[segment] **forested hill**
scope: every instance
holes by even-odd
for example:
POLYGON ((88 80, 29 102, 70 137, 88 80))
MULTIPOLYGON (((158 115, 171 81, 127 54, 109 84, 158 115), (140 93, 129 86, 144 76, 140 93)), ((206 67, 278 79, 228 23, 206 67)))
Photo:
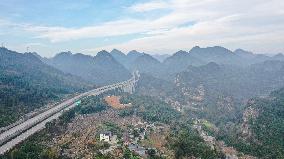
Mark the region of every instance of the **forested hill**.
POLYGON ((265 98, 255 98, 250 100, 243 114, 243 118, 236 129, 237 130, 231 130, 230 133, 227 133, 229 137, 225 137, 226 142, 231 145, 235 147, 241 151, 247 154, 251 154, 260 158, 273 158, 277 159, 284 158, 284 135, 283 137, 284 131, 284 88, 279 90, 272 93, 269 97, 265 98))
POLYGON ((261 63, 255 64, 245 67, 240 67, 228 65, 222 65, 214 63, 213 62, 203 66, 198 67, 190 66, 186 71, 182 72, 177 75, 175 80, 177 85, 182 88, 186 87, 195 88, 202 84, 205 88, 206 92, 210 94, 232 96, 238 99, 246 99, 251 98, 257 96, 269 95, 271 91, 284 87, 284 83, 282 82, 284 79, 284 61, 266 61, 261 63))
POLYGON ((266 157, 271 158, 284 158, 284 144, 283 146, 284 140, 284 88, 279 90, 272 93, 269 99, 258 99, 250 106, 257 111, 256 117, 252 118, 249 126, 253 134, 256 141, 252 144, 258 147, 256 152, 266 157))
POLYGON ((23 54, 12 51, 5 48, 0 48, 0 115, 0 126, 3 126, 7 124, 16 120, 19 116, 28 112, 36 108, 44 105, 47 101, 57 99, 64 94, 68 94, 89 89, 93 86, 83 81, 81 78, 66 74, 52 67, 45 64, 37 57, 31 53, 27 53, 23 54))

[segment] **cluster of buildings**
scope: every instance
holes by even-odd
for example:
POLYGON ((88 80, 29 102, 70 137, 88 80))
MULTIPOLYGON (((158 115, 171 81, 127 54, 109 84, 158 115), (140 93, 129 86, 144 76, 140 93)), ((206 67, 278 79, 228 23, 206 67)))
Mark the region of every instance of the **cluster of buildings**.
POLYGON ((159 147, 150 143, 157 143, 151 141, 163 141, 159 136, 164 129, 168 126, 156 123, 148 123, 143 121, 140 117, 136 116, 129 116, 123 117, 119 116, 119 110, 109 109, 104 111, 93 114, 87 115, 80 115, 76 116, 72 122, 67 125, 67 129, 64 133, 57 136, 51 141, 47 144, 57 149, 59 154, 72 158, 91 158, 99 151, 103 154, 107 155, 111 155, 119 158, 123 157, 124 152, 128 149, 134 154, 141 156, 143 158, 147 158, 148 154, 147 153, 149 149, 153 149, 157 148, 157 153, 162 154, 167 150, 162 151, 159 147), (153 134, 155 134, 155 139, 153 140, 153 134))
POLYGON ((149 149, 157 151, 157 149, 156 148, 147 146, 142 144, 143 140, 147 140, 149 134, 152 132, 162 131, 165 127, 161 125, 155 125, 154 123, 150 124, 146 122, 142 122, 140 121, 135 124, 130 126, 125 130, 124 131, 122 136, 121 139, 117 139, 117 135, 114 134, 110 131, 106 131, 102 132, 99 134, 100 138, 100 141, 104 141, 109 143, 111 145, 109 149, 101 151, 103 153, 107 153, 115 150, 115 148, 119 147, 123 147, 128 148, 131 152, 144 158, 145 158, 149 155, 147 153, 149 149))

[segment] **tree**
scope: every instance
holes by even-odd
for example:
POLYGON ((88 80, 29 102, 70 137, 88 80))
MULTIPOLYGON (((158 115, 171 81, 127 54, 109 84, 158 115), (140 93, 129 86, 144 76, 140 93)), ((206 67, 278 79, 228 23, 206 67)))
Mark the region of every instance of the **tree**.
POLYGON ((148 148, 147 153, 150 157, 154 157, 156 155, 156 151, 153 149, 149 149, 148 148))
POLYGON ((129 150, 131 149, 126 148, 124 152, 123 157, 126 159, 132 159, 133 156, 131 151, 129 150))

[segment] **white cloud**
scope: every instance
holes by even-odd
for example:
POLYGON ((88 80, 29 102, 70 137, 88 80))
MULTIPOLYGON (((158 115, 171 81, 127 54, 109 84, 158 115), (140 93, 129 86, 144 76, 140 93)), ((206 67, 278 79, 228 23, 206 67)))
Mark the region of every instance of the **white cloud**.
POLYGON ((280 45, 284 43, 284 15, 282 10, 283 2, 275 0, 273 1, 259 1, 253 0, 249 2, 228 0, 226 1, 220 0, 192 1, 179 0, 169 2, 173 12, 152 22, 152 25, 161 25, 172 26, 165 30, 149 32, 153 36, 136 39, 120 44, 110 45, 94 49, 93 52, 104 48, 108 49, 117 48, 126 51, 133 49, 141 50, 152 53, 170 53, 182 49, 187 50, 196 45, 205 46, 216 45, 220 45, 234 49, 241 47, 258 52, 267 52, 265 53, 284 51, 284 45, 280 45), (179 27, 179 25, 190 21, 195 21, 194 25, 191 26, 179 27))
POLYGON ((150 11, 158 9, 163 9, 171 7, 169 5, 169 3, 162 1, 151 1, 153 2, 143 3, 136 4, 130 7, 130 10, 137 12, 143 12, 150 11))
MULTIPOLYGON (((86 49, 89 51, 97 51, 101 49, 107 49, 118 48, 126 51, 136 49, 143 51, 158 53, 167 53, 181 49, 188 49, 195 45, 207 46, 214 45, 223 45, 232 48, 243 47, 255 51, 280 51, 284 52, 284 45, 275 45, 284 43, 284 12, 284 1, 282 0, 226 0, 177 0, 159 1, 155 0, 149 2, 136 4, 126 9, 142 14, 159 9, 165 9, 170 10, 166 14, 157 18, 150 17, 145 19, 136 19, 130 18, 107 22, 97 25, 78 28, 51 27, 30 25, 26 24, 18 24, 13 26, 21 29, 25 31, 34 33, 37 38, 47 39, 54 43, 80 39, 104 37, 110 39, 115 36, 134 34, 145 34, 145 37, 134 39, 124 43, 106 45, 102 47, 86 49)), ((0 25, 12 25, 0 21, 0 25)))
POLYGON ((28 47, 39 46, 43 47, 46 46, 45 44, 37 42, 31 42, 33 43, 28 43, 24 44, 24 47, 28 47))

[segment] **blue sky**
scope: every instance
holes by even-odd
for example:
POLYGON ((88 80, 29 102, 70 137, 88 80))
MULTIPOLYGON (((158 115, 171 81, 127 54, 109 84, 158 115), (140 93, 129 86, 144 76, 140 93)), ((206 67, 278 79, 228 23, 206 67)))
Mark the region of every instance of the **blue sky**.
POLYGON ((13 50, 24 52, 28 46, 31 51, 36 51, 41 55, 49 57, 59 52, 70 50, 74 52, 80 52, 93 55, 100 50, 104 49, 109 50, 116 48, 126 52, 134 49, 152 54, 158 54, 173 53, 179 50, 187 50, 196 45, 204 47, 208 46, 219 45, 233 49, 242 48, 259 53, 273 53, 284 52, 284 7, 283 0, 273 0, 269 1, 263 0, 241 0, 237 1, 233 0, 102 0, 9 0, 1 0, 0 7, 0 42, 4 42, 5 46, 13 50))

